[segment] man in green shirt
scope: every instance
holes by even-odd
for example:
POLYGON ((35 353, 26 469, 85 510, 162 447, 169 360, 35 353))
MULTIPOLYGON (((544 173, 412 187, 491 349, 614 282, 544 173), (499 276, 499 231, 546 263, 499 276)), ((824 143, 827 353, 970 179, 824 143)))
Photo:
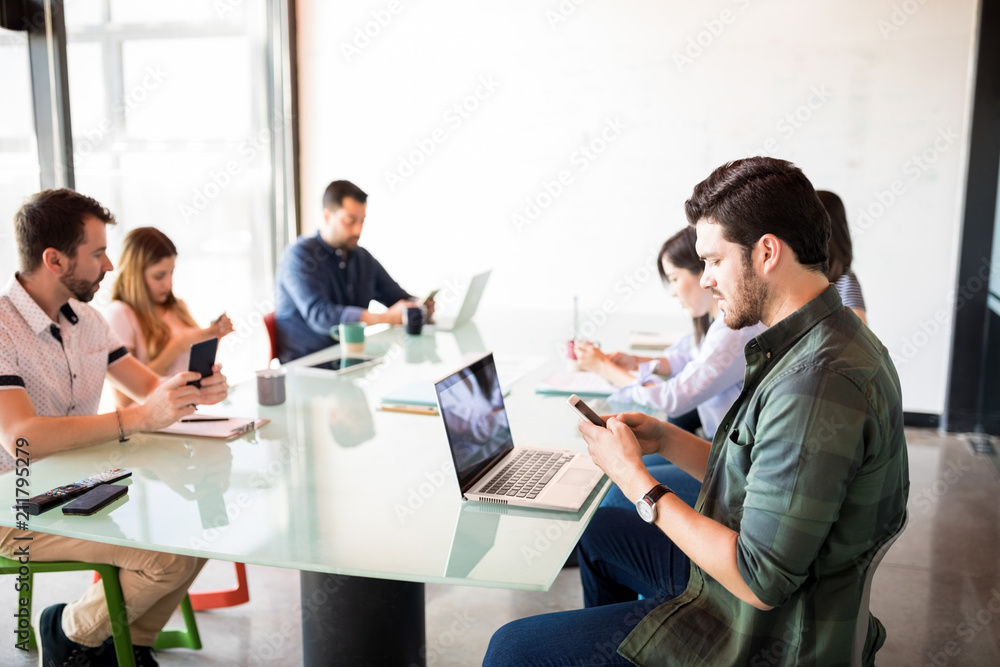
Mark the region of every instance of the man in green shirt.
MULTIPOLYGON (((605 429, 582 421, 580 428, 594 460, 637 506, 638 512, 602 507, 581 541, 579 555, 587 609, 522 619, 497 631, 485 660, 487 665, 639 664, 644 665, 850 665, 865 574, 874 552, 902 528, 909 485, 899 381, 886 348, 847 307, 825 277, 830 221, 809 180, 792 163, 759 156, 723 165, 696 187, 685 208, 689 222, 698 229, 697 250, 706 264, 701 285, 714 291, 728 327, 738 329, 761 321, 769 328, 746 345, 746 385, 710 443, 643 414, 627 413, 607 418, 605 429), (642 465, 641 455, 658 452, 704 484, 693 509, 653 478, 642 465)), ((863 660, 869 666, 885 638, 885 629, 870 616, 863 660)))

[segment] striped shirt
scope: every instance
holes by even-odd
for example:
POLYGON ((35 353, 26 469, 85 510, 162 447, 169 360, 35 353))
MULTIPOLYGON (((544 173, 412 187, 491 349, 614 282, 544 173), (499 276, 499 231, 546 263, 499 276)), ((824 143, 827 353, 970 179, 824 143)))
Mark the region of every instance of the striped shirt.
POLYGON ((855 274, 849 268, 834 284, 838 291, 844 306, 854 309, 866 310, 865 303, 860 285, 855 274))
MULTIPOLYGON (((737 532, 737 563, 742 578, 760 601, 775 608, 764 612, 738 599, 693 563, 687 590, 649 613, 618 648, 622 655, 640 665, 782 665, 807 667, 849 665, 867 564, 877 549, 901 529, 909 486, 899 380, 886 348, 842 303, 832 284, 821 295, 756 337, 746 347, 746 383, 739 397, 724 419, 713 441, 704 482, 695 509, 737 532)), ((886 635, 880 622, 870 615, 863 663, 870 666, 886 635)))

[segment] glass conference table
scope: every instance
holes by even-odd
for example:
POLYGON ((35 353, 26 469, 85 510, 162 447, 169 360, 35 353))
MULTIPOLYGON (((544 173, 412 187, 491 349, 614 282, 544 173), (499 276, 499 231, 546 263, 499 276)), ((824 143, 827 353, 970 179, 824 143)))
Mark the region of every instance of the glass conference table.
MULTIPOLYGON (((342 375, 296 371, 294 367, 340 355, 336 346, 287 366, 287 402, 271 408, 257 405, 255 383, 237 385, 223 404, 203 408, 204 413, 271 419, 262 429, 230 441, 148 434, 55 455, 30 463, 31 495, 117 466, 133 470, 128 495, 90 517, 65 517, 58 509, 30 518, 31 530, 132 547, 301 570, 303 656, 306 664, 425 665, 424 582, 542 591, 548 590, 610 484, 606 476, 577 513, 486 506, 462 501, 440 417, 376 410, 381 397, 414 381, 433 381, 461 365, 463 359, 493 348, 502 382, 512 389, 505 402, 515 443, 586 451, 577 429, 578 417, 564 405, 565 398, 535 394, 535 385, 549 373, 566 368, 558 353, 566 348, 549 327, 507 328, 501 322, 490 328, 469 323, 456 331, 407 336, 398 326, 368 336, 365 352, 384 356, 381 364, 342 375)), ((14 498, 14 473, 0 476, 5 497, 14 498)), ((13 512, 3 512, 0 525, 14 526, 13 512)), ((592 400, 598 412, 610 410, 603 400, 592 400)))

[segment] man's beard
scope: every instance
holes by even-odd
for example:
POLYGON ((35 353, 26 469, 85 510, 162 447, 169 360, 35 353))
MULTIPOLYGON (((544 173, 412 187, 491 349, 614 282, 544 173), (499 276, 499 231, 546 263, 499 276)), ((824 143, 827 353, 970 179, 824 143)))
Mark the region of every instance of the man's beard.
POLYGON ((728 328, 736 330, 757 324, 762 321, 763 315, 770 296, 770 292, 765 281, 754 272, 748 261, 743 260, 743 275, 731 298, 725 298, 727 310, 724 314, 724 322, 728 328))
POLYGON ((96 290, 94 288, 98 286, 105 276, 105 272, 101 272, 100 276, 96 282, 80 279, 75 276, 75 271, 76 265, 72 264, 68 272, 60 279, 64 286, 66 286, 77 300, 84 303, 90 302, 96 294, 96 290))

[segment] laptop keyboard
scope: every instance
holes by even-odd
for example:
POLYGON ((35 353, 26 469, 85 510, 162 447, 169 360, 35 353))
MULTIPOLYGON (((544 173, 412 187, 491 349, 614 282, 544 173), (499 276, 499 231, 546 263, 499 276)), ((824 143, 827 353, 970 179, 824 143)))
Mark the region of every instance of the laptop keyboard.
POLYGON ((574 455, 570 453, 553 452, 530 450, 520 450, 515 456, 479 493, 530 499, 534 499, 562 467, 573 459, 574 455))

